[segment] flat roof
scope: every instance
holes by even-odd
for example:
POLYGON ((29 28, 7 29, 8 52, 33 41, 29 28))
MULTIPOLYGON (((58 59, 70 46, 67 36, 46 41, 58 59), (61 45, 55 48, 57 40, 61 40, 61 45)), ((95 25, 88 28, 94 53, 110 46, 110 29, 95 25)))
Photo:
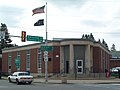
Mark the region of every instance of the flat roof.
MULTIPOLYGON (((79 38, 60 38, 62 39, 58 38, 57 39, 55 38, 52 40, 48 40, 48 44, 57 42, 59 43, 69 41, 73 40, 71 41, 86 41, 84 42, 89 41, 97 45, 98 43, 99 45, 97 46, 105 49, 108 51, 110 50, 106 47, 106 46, 101 43, 101 42, 89 39, 79 38)), ((25 47, 27 50, 27 47, 35 48, 35 46, 38 47, 40 47, 38 46, 46 43, 44 42, 40 43, 37 43, 25 45, 21 46, 17 46, 9 48, 6 48, 2 49, 3 52, 8 50, 9 53, 9 49, 11 52, 13 48, 14 50, 17 49, 21 49, 22 47, 22 51, 25 47)), ((51 44, 51 45, 52 45, 53 44, 51 44)))

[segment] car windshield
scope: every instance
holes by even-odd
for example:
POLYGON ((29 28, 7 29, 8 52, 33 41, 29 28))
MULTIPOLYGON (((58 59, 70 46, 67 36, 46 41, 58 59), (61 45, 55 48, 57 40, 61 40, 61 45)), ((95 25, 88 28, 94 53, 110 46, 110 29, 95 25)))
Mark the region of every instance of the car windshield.
POLYGON ((21 76, 30 75, 30 74, 26 72, 27 73, 20 73, 17 75, 21 76))

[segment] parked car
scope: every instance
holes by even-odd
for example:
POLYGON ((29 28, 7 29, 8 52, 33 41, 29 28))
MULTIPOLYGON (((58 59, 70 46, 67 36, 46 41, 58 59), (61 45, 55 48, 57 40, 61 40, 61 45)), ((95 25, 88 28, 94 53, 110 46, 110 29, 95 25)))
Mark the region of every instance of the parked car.
POLYGON ((27 72, 14 72, 13 74, 8 76, 8 81, 11 82, 16 82, 16 84, 22 83, 26 83, 31 84, 33 81, 33 76, 32 76, 27 72))
POLYGON ((0 80, 2 76, 2 72, 0 70, 0 80))
POLYGON ((116 67, 111 69, 110 68, 110 72, 116 72, 114 73, 118 72, 119 69, 120 71, 120 67, 116 67))

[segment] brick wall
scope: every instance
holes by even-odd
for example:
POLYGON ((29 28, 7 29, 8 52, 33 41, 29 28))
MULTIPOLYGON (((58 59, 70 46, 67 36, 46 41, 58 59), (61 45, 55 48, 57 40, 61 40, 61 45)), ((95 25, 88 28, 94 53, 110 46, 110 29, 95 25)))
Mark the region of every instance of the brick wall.
POLYGON ((15 63, 15 59, 17 56, 17 52, 15 51, 16 52, 12 52, 12 56, 11 65, 11 70, 12 72, 17 71, 17 69, 15 63))
POLYGON ((54 47, 53 58, 53 72, 56 73, 60 73, 60 48, 61 47, 58 46, 54 47))
POLYGON ((99 73, 100 71, 100 61, 101 57, 99 56, 101 56, 100 49, 98 47, 94 47, 93 50, 93 72, 95 73, 99 73))
POLYGON ((4 53, 2 56, 2 71, 3 73, 7 73, 8 71, 8 53, 4 53))
POLYGON ((37 57, 38 53, 37 52, 37 48, 33 48, 35 49, 31 49, 30 52, 30 72, 34 73, 37 72, 37 57))
POLYGON ((109 70, 110 65, 109 61, 110 55, 105 51, 98 47, 94 47, 93 50, 93 72, 96 73, 104 73, 106 68, 107 69, 109 70))
MULTIPOLYGON (((48 56, 49 60, 48 58, 48 73, 59 73, 60 71, 60 48, 61 47, 57 46, 52 47, 55 48, 51 51, 49 51, 49 55, 48 56), (56 57, 57 54, 59 57, 56 57)), ((44 59, 43 57, 42 64, 42 73, 45 73, 45 64, 44 59)))
POLYGON ((26 50, 21 50, 20 53, 20 70, 22 71, 26 71, 26 50))
POLYGON ((117 59, 113 58, 115 59, 110 59, 110 68, 119 67, 120 67, 120 59, 115 58, 117 59))

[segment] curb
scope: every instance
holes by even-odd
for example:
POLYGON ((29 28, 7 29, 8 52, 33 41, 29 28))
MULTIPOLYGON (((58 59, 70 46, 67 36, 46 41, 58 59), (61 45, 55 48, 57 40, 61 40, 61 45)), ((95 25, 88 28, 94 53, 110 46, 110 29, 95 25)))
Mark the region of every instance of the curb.
POLYGON ((43 80, 37 79, 32 82, 37 83, 42 83, 55 84, 120 84, 120 80, 116 79, 118 80, 67 80, 67 82, 63 82, 60 80, 48 80, 48 82, 46 82, 42 79, 43 80))

